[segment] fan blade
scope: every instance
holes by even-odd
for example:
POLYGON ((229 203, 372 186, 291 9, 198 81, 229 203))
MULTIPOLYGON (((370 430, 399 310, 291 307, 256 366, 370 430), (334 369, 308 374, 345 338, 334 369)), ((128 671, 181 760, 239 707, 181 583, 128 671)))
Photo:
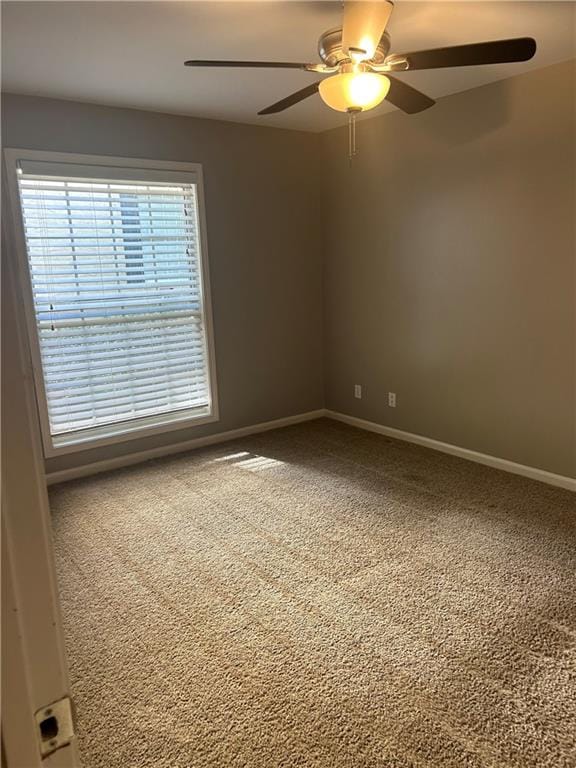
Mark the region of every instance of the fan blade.
POLYGON ((467 66, 526 61, 532 58, 536 51, 536 41, 531 38, 517 38, 513 39, 476 43, 466 45, 441 48, 391 56, 389 61, 405 58, 408 62, 408 70, 415 70, 467 66))
POLYGON ((264 109, 258 112, 258 115, 266 115, 280 112, 294 105, 318 92, 318 88, 321 81, 317 81, 264 109))
POLYGON ((426 110, 435 104, 435 101, 406 83, 388 75, 386 76, 390 82, 390 88, 385 99, 406 113, 413 114, 426 110))
POLYGON ((342 38, 342 47, 345 53, 353 54, 360 51, 358 58, 367 59, 372 58, 381 39, 394 6, 390 0, 346 0, 344 6, 344 12, 342 38))
POLYGON ((305 70, 309 67, 313 67, 314 65, 304 63, 284 62, 260 61, 232 61, 210 60, 188 60, 184 62, 184 66, 195 67, 234 67, 263 68, 301 69, 305 70))

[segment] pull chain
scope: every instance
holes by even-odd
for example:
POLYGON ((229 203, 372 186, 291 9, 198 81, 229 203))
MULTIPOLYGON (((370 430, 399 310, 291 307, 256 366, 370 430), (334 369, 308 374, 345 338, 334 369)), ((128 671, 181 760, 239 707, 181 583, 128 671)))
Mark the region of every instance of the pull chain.
POLYGON ((356 138, 356 120, 357 114, 362 110, 355 108, 348 109, 349 121, 348 128, 349 126, 349 150, 348 154, 349 158, 349 164, 351 167, 353 158, 357 155, 356 138))

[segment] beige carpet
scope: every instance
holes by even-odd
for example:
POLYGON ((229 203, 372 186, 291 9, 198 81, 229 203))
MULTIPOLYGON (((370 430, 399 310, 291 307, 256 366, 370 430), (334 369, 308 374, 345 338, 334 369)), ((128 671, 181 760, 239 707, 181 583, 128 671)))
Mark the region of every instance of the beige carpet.
POLYGON ((86 768, 292 768, 485 766, 565 768, 576 765, 576 656, 575 553, 576 513, 573 494, 427 450, 322 420, 56 487, 51 493, 56 550, 81 750, 86 768))

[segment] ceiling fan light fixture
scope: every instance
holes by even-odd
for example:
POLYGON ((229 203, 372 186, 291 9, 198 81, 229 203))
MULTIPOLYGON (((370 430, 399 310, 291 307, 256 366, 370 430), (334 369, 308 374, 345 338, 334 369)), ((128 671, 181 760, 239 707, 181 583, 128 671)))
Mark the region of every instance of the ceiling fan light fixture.
POLYGON ((322 81, 319 85, 319 92, 322 99, 332 109, 343 112, 356 111, 366 111, 374 108, 384 100, 390 88, 390 81, 383 75, 371 72, 341 72, 322 81))

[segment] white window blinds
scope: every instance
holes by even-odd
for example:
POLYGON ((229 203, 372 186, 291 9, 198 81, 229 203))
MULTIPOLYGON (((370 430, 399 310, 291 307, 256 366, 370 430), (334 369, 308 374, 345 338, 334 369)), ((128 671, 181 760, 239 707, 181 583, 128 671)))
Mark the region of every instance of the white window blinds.
POLYGON ((141 180, 132 168, 127 181, 98 177, 103 174, 87 167, 83 174, 65 175, 39 168, 42 163, 22 164, 18 174, 19 188, 50 431, 56 445, 58 436, 73 436, 115 425, 118 432, 125 425, 156 423, 210 413, 211 397, 203 300, 198 207, 196 183, 141 180))

